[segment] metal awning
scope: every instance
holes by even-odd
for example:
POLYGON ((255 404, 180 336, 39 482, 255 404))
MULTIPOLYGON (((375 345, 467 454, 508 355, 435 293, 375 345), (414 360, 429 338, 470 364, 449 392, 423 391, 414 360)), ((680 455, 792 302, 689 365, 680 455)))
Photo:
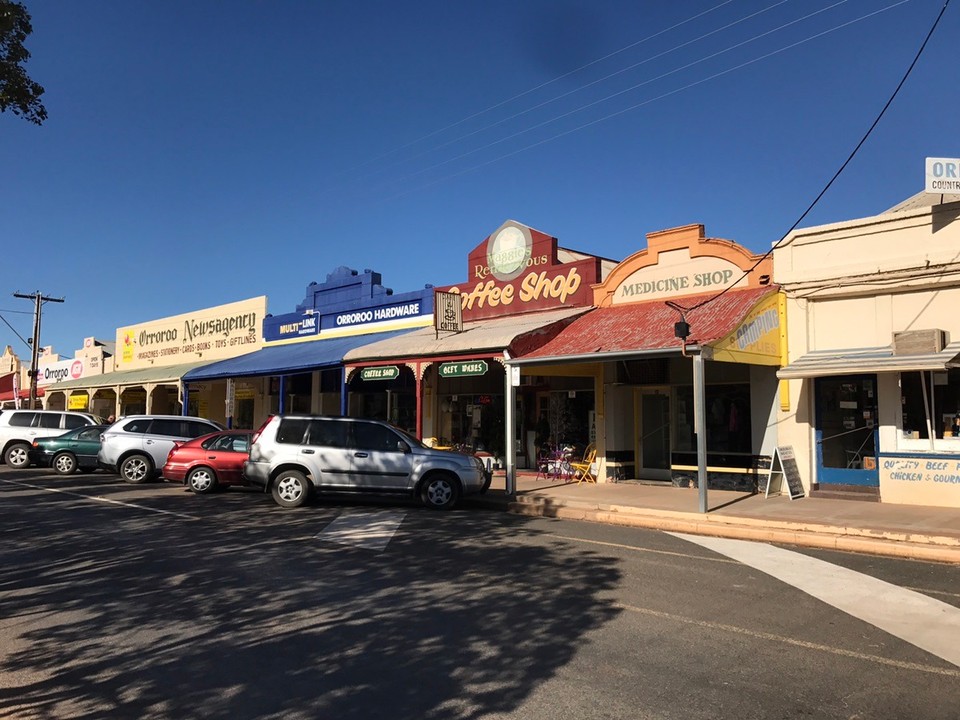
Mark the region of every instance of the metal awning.
POLYGON ((182 377, 191 370, 209 364, 209 362, 194 362, 171 365, 119 371, 84 377, 78 379, 65 381, 46 386, 47 393, 77 389, 89 389, 119 386, 137 386, 145 384, 179 383, 182 377))
POLYGON ((314 340, 266 347, 252 353, 216 362, 189 372, 184 377, 185 383, 216 379, 297 374, 327 367, 339 366, 347 352, 364 345, 401 336, 412 331, 404 329, 392 331, 354 335, 336 338, 314 340))
POLYGON ((916 371, 943 371, 960 366, 960 342, 952 342, 938 353, 908 354, 894 355, 892 346, 816 351, 804 355, 781 369, 777 372, 778 379, 798 379, 850 374, 916 371))
POLYGON ((572 319, 586 312, 590 309, 581 307, 521 314, 463 323, 463 332, 452 334, 442 332, 438 338, 434 327, 420 328, 393 339, 365 345, 347 353, 344 358, 347 363, 382 360, 465 354, 498 353, 506 349, 519 353, 548 341, 572 319))

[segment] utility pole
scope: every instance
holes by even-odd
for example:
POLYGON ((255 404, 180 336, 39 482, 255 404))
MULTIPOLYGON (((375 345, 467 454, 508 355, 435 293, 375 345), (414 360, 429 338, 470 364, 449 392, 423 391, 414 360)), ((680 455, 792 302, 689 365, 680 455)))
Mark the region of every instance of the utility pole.
POLYGON ((40 340, 42 302, 64 302, 64 298, 55 298, 44 296, 39 290, 33 294, 13 293, 14 297, 25 299, 33 299, 35 303, 34 331, 31 342, 32 348, 32 356, 30 374, 30 394, 29 399, 30 409, 34 409, 37 395, 38 367, 38 356, 40 340))

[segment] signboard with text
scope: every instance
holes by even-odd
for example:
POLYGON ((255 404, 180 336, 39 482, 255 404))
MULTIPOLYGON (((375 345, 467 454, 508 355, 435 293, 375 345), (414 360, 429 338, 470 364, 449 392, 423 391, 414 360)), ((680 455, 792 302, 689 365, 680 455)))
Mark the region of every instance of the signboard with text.
POLYGON ((360 378, 365 381, 383 381, 396 379, 400 372, 398 366, 380 366, 376 367, 366 367, 360 370, 360 378))
POLYGON ((258 350, 262 345, 262 326, 266 310, 266 296, 259 297, 118 329, 116 340, 118 362, 115 369, 123 370, 170 365, 200 361, 210 361, 228 358, 258 350))
POLYGON ((474 249, 468 257, 468 281, 445 289, 450 292, 459 294, 464 322, 540 310, 588 306, 592 304, 592 285, 598 281, 600 260, 593 256, 564 263, 558 259, 557 239, 510 220, 474 249))
POLYGON ((960 193, 960 159, 954 158, 926 158, 925 169, 925 192, 929 193, 944 194, 960 193))
POLYGON ((439 367, 438 373, 440 377, 458 377, 477 376, 485 374, 488 369, 488 364, 482 360, 472 360, 468 361, 463 361, 442 363, 439 367))

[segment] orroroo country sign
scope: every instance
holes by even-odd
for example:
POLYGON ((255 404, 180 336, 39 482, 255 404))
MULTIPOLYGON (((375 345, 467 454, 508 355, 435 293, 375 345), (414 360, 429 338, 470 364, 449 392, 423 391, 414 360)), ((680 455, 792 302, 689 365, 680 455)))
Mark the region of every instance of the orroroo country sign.
POLYGON ((591 285, 598 281, 600 260, 595 257, 566 251, 574 259, 562 263, 558 258, 557 239, 509 220, 473 250, 468 259, 470 281, 450 287, 447 291, 460 294, 464 321, 488 318, 539 310, 590 305, 592 301, 591 285))

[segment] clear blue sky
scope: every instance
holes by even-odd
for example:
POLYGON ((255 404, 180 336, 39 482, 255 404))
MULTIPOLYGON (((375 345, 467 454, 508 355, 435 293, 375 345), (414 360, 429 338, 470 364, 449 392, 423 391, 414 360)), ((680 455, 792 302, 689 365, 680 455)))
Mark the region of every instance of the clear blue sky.
MULTIPOLYGON (((8 112, 1 115, 3 275, 0 284, 0 314, 26 338, 32 331, 31 303, 11 293, 40 291, 67 301, 44 306, 42 342, 68 358, 87 335, 113 340, 115 328, 265 294, 272 313, 291 312, 308 284, 341 265, 377 270, 396 292, 466 280, 466 253, 508 218, 558 237, 562 245, 620 260, 645 246, 646 232, 701 222, 708 233, 763 252, 790 227, 850 153, 891 94, 942 7, 942 0, 683 0, 672 2, 623 0, 224 2, 68 2, 25 0, 34 25, 27 71, 44 88, 49 120, 39 128, 8 112)), ((922 189, 925 156, 960 157, 959 4, 953 3, 900 96, 867 143, 803 226, 877 214, 922 189)), ((0 340, 28 359, 29 351, 6 325, 0 325, 0 340)))

